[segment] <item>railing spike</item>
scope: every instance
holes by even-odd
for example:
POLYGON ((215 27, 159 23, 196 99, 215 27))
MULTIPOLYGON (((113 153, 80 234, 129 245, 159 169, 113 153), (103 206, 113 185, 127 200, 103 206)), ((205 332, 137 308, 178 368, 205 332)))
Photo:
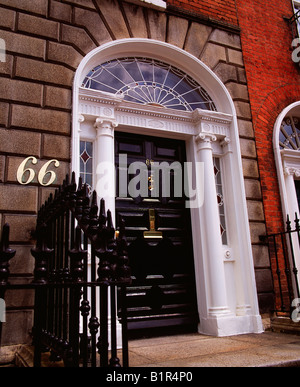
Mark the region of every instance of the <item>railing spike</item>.
POLYGON ((97 194, 95 190, 92 192, 91 207, 91 208, 98 207, 97 202, 97 194))
POLYGON ((74 170, 72 173, 70 187, 71 191, 74 192, 76 191, 76 176, 74 170))
POLYGON ((105 209, 105 200, 102 198, 100 201, 100 207, 99 222, 102 227, 106 224, 107 219, 105 209))
POLYGON ((80 191, 81 190, 83 185, 82 178, 80 175, 78 182, 78 186, 77 191, 80 191))
POLYGON ((76 184, 76 178, 74 170, 72 173, 72 178, 71 176, 72 181, 71 179, 71 184, 76 184))
POLYGON ((109 229, 113 229, 114 227, 112 217, 111 211, 109 209, 107 212, 107 226, 109 229))
POLYGON ((299 231, 299 219, 296 211, 295 214, 295 222, 294 220, 295 224, 296 230, 299 231))
MULTIPOLYGON (((16 254, 16 250, 9 248, 9 239, 10 227, 8 223, 5 223, 2 229, 2 232, 0 246, 0 285, 6 285, 10 273, 9 270, 9 260, 13 258, 16 254)), ((1 340, 1 335, 0 338, 1 340)))

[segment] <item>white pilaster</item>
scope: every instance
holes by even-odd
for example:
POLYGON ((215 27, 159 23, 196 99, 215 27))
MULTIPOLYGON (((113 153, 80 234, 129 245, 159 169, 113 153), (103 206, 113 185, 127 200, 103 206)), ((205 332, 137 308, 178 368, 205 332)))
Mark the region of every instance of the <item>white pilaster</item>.
MULTIPOLYGON (((227 227, 230 249, 224 261, 225 266, 231 267, 231 276, 226 280, 232 282, 232 286, 234 290, 234 299, 231 300, 233 312, 234 310, 237 316, 245 316, 251 314, 251 305, 248 286, 247 271, 244 262, 245 249, 243 249, 243 245, 240 246, 244 236, 239 224, 237 216, 238 212, 237 207, 232 204, 232 201, 227 200, 226 204, 227 210, 227 214, 230 214, 230 221, 227 227), (234 300, 236 304, 232 304, 234 300)), ((227 198, 233 198, 236 194, 232 188, 235 186, 236 178, 233 163, 233 153, 230 140, 225 137, 221 144, 223 151, 223 158, 224 176, 226 176, 227 181, 230 180, 229 184, 226 185, 226 193, 227 198)))
POLYGON ((295 213, 299 213, 298 201, 297 199, 295 185, 294 181, 294 177, 299 178, 300 174, 300 168, 298 168, 286 166, 284 169, 285 181, 286 191, 288 199, 290 220, 293 221, 295 216, 295 213))

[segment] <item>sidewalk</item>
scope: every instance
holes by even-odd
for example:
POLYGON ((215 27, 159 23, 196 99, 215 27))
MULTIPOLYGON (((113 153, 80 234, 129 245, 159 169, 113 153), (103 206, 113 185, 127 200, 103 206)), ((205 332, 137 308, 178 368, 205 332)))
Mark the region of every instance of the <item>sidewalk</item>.
MULTIPOLYGON (((129 367, 224 367, 300 367, 300 335, 267 331, 261 334, 248 334, 221 338, 202 335, 195 333, 134 340, 129 340, 129 367)), ((21 367, 33 367, 33 346, 22 345, 0 350, 0 367, 16 366, 21 367)), ((49 354, 42 354, 42 367, 63 367, 63 362, 49 362, 49 354)), ((118 356, 123 357, 120 350, 118 356)))
POLYGON ((129 363, 130 367, 300 367, 300 336, 288 334, 267 331, 261 334, 249 334, 220 338, 196 334, 190 334, 147 339, 131 340, 129 343, 129 363))

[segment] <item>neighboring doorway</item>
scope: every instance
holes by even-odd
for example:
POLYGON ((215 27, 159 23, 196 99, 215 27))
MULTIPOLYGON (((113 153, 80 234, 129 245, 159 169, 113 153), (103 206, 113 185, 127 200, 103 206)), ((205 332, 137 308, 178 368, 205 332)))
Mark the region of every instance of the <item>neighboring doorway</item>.
POLYGON ((190 210, 185 208, 184 186, 179 187, 180 177, 183 186, 183 170, 180 166, 186 161, 185 146, 185 141, 137 135, 127 133, 115 132, 115 159, 117 174, 116 221, 118 227, 122 218, 125 222, 130 264, 132 272, 132 285, 128 287, 127 295, 128 311, 128 326, 132 335, 146 332, 153 333, 189 330, 197 331, 197 325, 199 321, 196 295, 190 210), (127 174, 131 189, 124 194, 124 190, 118 185, 120 173, 126 176, 126 169, 135 162, 141 163, 142 170, 127 174), (157 166, 168 165, 173 166, 164 175, 161 169, 156 169, 157 166), (119 165, 120 160, 125 160, 127 165, 119 165), (137 191, 132 193, 134 186, 137 191))

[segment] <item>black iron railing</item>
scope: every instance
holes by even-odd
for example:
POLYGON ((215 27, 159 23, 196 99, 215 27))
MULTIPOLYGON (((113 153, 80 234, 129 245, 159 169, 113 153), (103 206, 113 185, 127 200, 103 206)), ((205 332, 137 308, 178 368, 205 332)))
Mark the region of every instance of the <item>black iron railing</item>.
POLYGON ((287 217, 286 226, 286 230, 282 232, 261 236, 260 240, 268 242, 271 265, 273 273, 273 280, 275 292, 275 311, 287 314, 291 314, 292 310, 292 303, 295 298, 300 299, 297 262, 300 257, 300 226, 297 214, 295 214, 294 229, 288 215, 287 217))
POLYGON ((57 189, 54 196, 50 196, 38 213, 36 231, 36 246, 30 251, 35 259, 34 279, 31 284, 13 285, 8 283, 9 263, 15 252, 9 248, 8 241, 9 225, 4 225, 0 255, 0 297, 4 298, 5 290, 30 288, 35 290, 34 318, 33 328, 34 366, 41 367, 41 354, 46 351, 50 353, 50 360, 63 360, 63 364, 68 367, 122 366, 117 351, 118 345, 122 347, 122 365, 128 367, 128 354, 127 321, 126 308, 126 287, 131 281, 130 269, 128 265, 127 246, 123 223, 116 239, 110 211, 105 212, 105 204, 102 199, 99 212, 96 191, 89 199, 87 186, 82 184, 80 179, 77 187, 74 172, 70 183, 68 175, 62 186, 57 189), (121 343, 117 342, 117 325, 121 327, 121 343), (117 322, 117 307, 119 318, 117 322))

